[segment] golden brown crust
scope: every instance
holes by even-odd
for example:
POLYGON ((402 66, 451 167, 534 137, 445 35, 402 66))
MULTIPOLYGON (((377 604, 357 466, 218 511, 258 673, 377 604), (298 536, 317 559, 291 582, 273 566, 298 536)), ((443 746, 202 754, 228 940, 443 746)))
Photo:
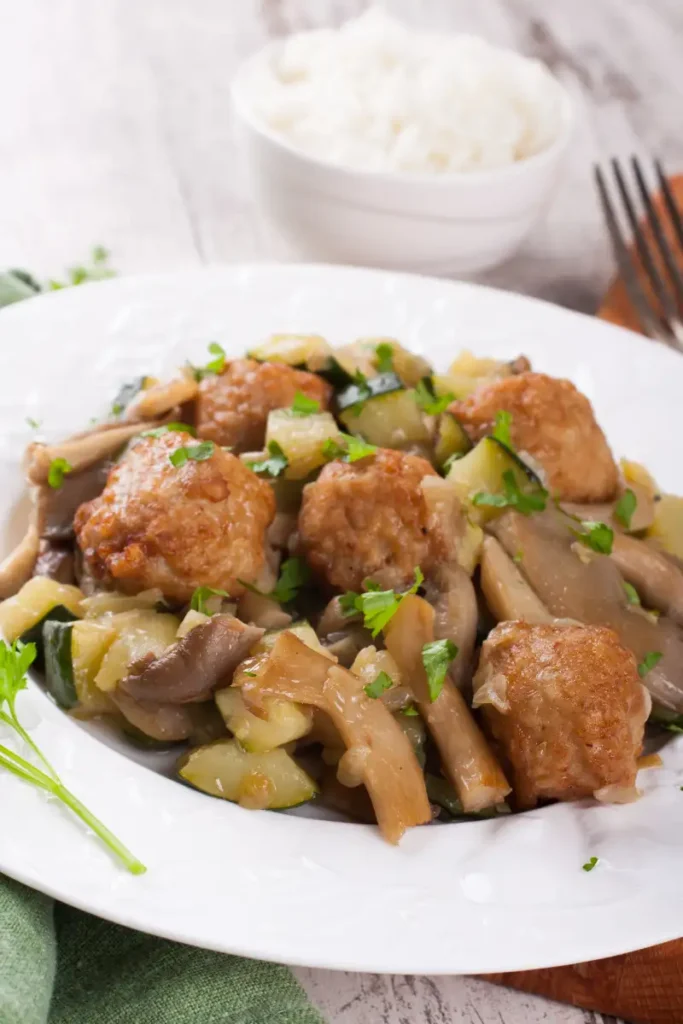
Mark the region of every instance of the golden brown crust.
POLYGON ((323 379, 311 373, 280 364, 241 359, 229 363, 223 374, 208 376, 201 382, 196 405, 196 422, 198 436, 213 440, 218 444, 231 447, 235 452, 253 451, 263 447, 268 413, 276 409, 290 407, 298 391, 319 402, 322 410, 328 409, 332 393, 331 386, 323 379))
POLYGON ((633 654, 622 646, 615 632, 603 627, 567 624, 533 625, 523 622, 508 622, 497 625, 483 645, 479 667, 475 679, 475 704, 482 695, 481 687, 490 688, 508 701, 509 709, 504 712, 489 703, 480 705, 486 728, 500 746, 512 768, 514 791, 519 808, 533 807, 541 799, 569 800, 587 797, 606 786, 634 787, 636 775, 636 759, 641 749, 644 726, 649 708, 633 654))
POLYGON ((425 476, 437 474, 426 460, 394 450, 380 449, 376 455, 352 464, 332 462, 325 467, 316 481, 305 488, 299 519, 299 530, 301 547, 312 568, 324 583, 339 590, 359 590, 365 577, 374 577, 387 586, 400 586, 412 580, 415 567, 420 566, 425 575, 445 551, 442 538, 429 529, 429 512, 419 483, 425 476))
POLYGON ((158 438, 140 438, 111 472, 102 495, 78 509, 75 519, 76 537, 88 566, 96 578, 116 585, 117 589, 132 593, 158 586, 170 600, 188 601, 197 585, 210 586, 237 595, 244 591, 237 579, 256 580, 265 563, 265 533, 274 516, 275 504, 272 489, 245 467, 239 459, 217 446, 209 459, 199 462, 190 460, 177 469, 169 460, 170 453, 183 446, 197 443, 185 432, 170 432, 158 438))
POLYGON ((549 491, 567 500, 594 502, 608 500, 614 496, 618 480, 617 468, 603 433, 596 421, 590 402, 571 382, 532 372, 527 372, 489 383, 463 400, 455 402, 450 409, 474 441, 491 432, 497 411, 506 410, 512 414, 511 436, 514 446, 520 452, 527 452, 539 462, 547 473, 549 491))

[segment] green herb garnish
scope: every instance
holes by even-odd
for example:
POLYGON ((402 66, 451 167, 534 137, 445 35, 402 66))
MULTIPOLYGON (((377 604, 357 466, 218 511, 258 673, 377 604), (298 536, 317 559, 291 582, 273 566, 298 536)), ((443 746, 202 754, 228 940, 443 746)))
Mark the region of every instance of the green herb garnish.
POLYGON ((68 268, 66 273, 69 280, 63 281, 52 279, 47 282, 47 290, 60 290, 67 287, 79 285, 91 281, 103 280, 115 276, 115 272, 107 265, 111 254, 102 246, 95 246, 92 251, 90 262, 68 268))
POLYGON ((629 605, 640 606, 641 604, 640 598, 637 591, 633 585, 626 581, 623 581, 623 586, 629 605))
POLYGON ((411 704, 407 706, 401 710, 401 714, 406 715, 404 716, 411 717, 418 716, 419 712, 415 706, 411 704))
POLYGON ((475 506, 496 507, 513 507, 523 514, 527 515, 545 510, 549 492, 540 487, 536 487, 532 490, 524 492, 520 489, 512 470, 506 470, 502 476, 504 493, 496 493, 478 492, 472 497, 472 502, 475 506))
POLYGON ((644 678, 659 662, 663 656, 662 652, 653 651, 645 654, 642 660, 638 666, 638 672, 641 678, 644 678))
POLYGON ((309 397, 300 391, 296 391, 292 405, 289 410, 290 414, 297 417, 305 417, 320 412, 320 403, 316 400, 309 397))
POLYGON ((582 521, 582 531, 572 529, 572 533, 576 536, 579 542, 597 553, 608 555, 612 552, 614 533, 612 529, 604 523, 593 521, 582 521))
POLYGON ((36 656, 36 648, 34 643, 23 644, 17 639, 12 645, 0 640, 0 721, 13 730, 41 762, 41 768, 0 743, 0 765, 16 776, 55 797, 72 810, 103 842, 132 874, 143 874, 146 868, 64 785, 54 768, 19 722, 15 706, 16 697, 27 685, 26 673, 36 656))
POLYGON ((394 684, 390 676, 384 671, 380 671, 374 680, 363 688, 367 696, 373 699, 379 698, 383 692, 391 688, 394 684))
POLYGON ((455 462, 463 458, 464 452, 454 452, 448 457, 442 465, 441 470, 444 476, 447 476, 450 469, 455 462))
POLYGON ((614 515, 618 522, 627 529, 630 529, 631 522, 637 506, 637 499, 635 494, 631 489, 627 489, 621 496, 614 507, 614 515))
POLYGON ((523 561, 524 553, 521 549, 514 554, 513 559, 514 564, 519 564, 523 561))
POLYGON ((510 429, 512 422, 512 414, 505 410, 498 410, 495 415, 495 423, 492 432, 492 436, 500 443, 510 450, 512 450, 512 445, 510 429))
POLYGON ((293 557, 282 562, 278 579, 274 589, 270 593, 266 593, 247 581, 238 580, 246 589, 261 596, 275 601, 281 604, 287 604, 293 601, 301 588, 309 582, 311 577, 311 570, 303 558, 293 557))
POLYGON ((377 446, 369 444, 362 439, 345 433, 339 433, 343 443, 329 437, 324 443, 322 449, 323 456, 329 461, 339 459, 345 462, 352 463, 375 454, 378 450, 377 446))
POLYGON ((139 436, 144 437, 159 438, 170 432, 186 432, 192 436, 196 436, 196 431, 193 426, 180 422, 170 422, 159 427, 141 432, 139 436))
POLYGON ((414 394, 415 400, 419 408, 428 415, 437 415, 445 411, 450 404, 454 401, 454 396, 451 392, 441 396, 437 396, 434 387, 433 379, 429 376, 424 376, 418 383, 415 388, 414 394))
POLYGON ((39 429, 41 425, 41 422, 31 417, 26 417, 26 422, 28 426, 35 430, 39 429))
POLYGON ((245 463, 254 473, 272 478, 278 477, 289 466, 289 461, 281 446, 274 440, 268 443, 267 447, 268 457, 262 460, 256 461, 249 461, 245 463))
POLYGON ((375 365, 379 373, 394 372, 393 358, 394 354, 393 346, 390 343, 382 342, 375 347, 375 365))
POLYGON ((222 346, 216 342, 213 342, 208 345, 208 352, 216 358, 210 360, 202 367, 197 367, 190 363, 189 365, 196 380, 200 382, 205 378, 209 376, 221 374, 225 368, 226 360, 226 353, 222 346))
POLYGON ((208 460, 214 453, 216 446, 214 442, 210 441, 203 441, 195 445, 179 447, 169 455, 169 459, 174 467, 179 468, 185 465, 189 460, 198 462, 208 460))
POLYGON ((414 571, 415 582, 408 590, 402 593, 397 593, 392 590, 381 590, 379 584, 370 579, 364 581, 365 592, 359 594, 348 592, 340 597, 340 607, 343 613, 348 616, 356 611, 364 615, 364 626, 371 630, 373 638, 381 632, 395 614, 404 597, 416 593, 425 579, 419 565, 414 571))
POLYGON ((69 474, 72 470, 72 466, 65 458, 57 457, 51 461, 48 471, 47 481, 50 487, 54 489, 59 489, 63 483, 65 475, 69 474))
POLYGON ((454 660, 458 653, 458 648, 451 640, 439 640, 425 644, 422 649, 422 660, 427 676, 431 703, 436 701, 441 692, 450 663, 454 660))
POLYGON ((592 871, 598 863, 598 857, 592 856, 589 861, 582 865, 582 870, 586 872, 592 871))
POLYGON ((190 606, 192 610, 208 615, 212 614, 208 609, 206 603, 211 597, 217 596, 223 598, 229 598, 229 594, 223 590, 212 588, 208 586, 201 586, 196 588, 191 598, 190 606))

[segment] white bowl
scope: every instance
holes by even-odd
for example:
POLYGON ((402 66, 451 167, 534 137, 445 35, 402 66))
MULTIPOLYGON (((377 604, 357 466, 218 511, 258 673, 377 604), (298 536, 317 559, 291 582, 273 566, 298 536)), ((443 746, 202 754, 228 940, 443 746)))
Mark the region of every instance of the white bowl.
POLYGON ((516 251, 545 209, 571 135, 573 117, 571 100, 563 88, 561 131, 551 147, 531 157, 499 169, 438 175, 365 172, 324 162, 295 149, 258 120, 252 111, 246 86, 255 63, 269 59, 280 42, 268 45, 244 63, 233 81, 232 94, 237 131, 254 200, 290 248, 301 258, 437 273, 469 273, 483 270, 503 262, 516 251))

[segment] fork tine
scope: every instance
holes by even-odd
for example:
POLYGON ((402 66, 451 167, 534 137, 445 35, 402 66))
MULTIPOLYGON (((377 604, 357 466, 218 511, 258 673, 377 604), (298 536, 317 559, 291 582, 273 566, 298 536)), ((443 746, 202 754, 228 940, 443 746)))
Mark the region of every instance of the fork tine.
POLYGON ((659 215, 653 203, 642 172, 638 159, 633 155, 631 163, 641 197, 647 213, 648 219, 670 278, 676 290, 679 300, 683 303, 683 276, 678 268, 670 245, 664 232, 659 215))
POLYGON ((617 185, 636 244, 639 256, 657 298, 667 319, 672 322, 677 319, 677 311, 675 301, 657 268, 653 260, 649 245, 642 231, 618 161, 614 157, 611 162, 617 185))
POLYGON ((664 330, 657 317, 653 315, 646 297, 642 289, 638 276, 622 234, 605 183, 601 169, 597 163, 594 167, 594 175, 615 258, 629 297, 635 308, 642 326, 649 336, 669 344, 673 341, 671 335, 664 330))
POLYGON ((656 159, 655 166, 659 184, 664 200, 666 206, 674 228, 679 246, 683 251, 683 221, 675 199, 672 192, 667 178, 660 161, 656 159))

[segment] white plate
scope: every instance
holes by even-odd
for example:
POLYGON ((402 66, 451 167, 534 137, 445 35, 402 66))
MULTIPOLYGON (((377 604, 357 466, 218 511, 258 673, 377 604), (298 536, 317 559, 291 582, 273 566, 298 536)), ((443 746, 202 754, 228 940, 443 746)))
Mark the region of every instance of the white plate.
MULTIPOLYGON (((113 750, 59 711, 34 685, 20 709, 35 720, 35 736, 73 789, 149 866, 144 877, 131 877, 62 809, 5 772, 0 777, 0 870, 73 905, 138 929, 218 950, 305 965, 377 972, 434 973, 492 972, 561 964, 612 955, 677 937, 683 933, 683 742, 668 744, 662 769, 641 772, 642 800, 630 806, 558 805, 507 819, 415 829, 394 849, 372 827, 272 813, 246 811, 187 789, 113 750), (581 868, 591 855, 601 862, 589 875, 581 868)), ((462 284, 348 268, 261 266, 224 268, 90 285, 10 307, 1 313, 2 407, 0 414, 1 509, 14 537, 20 524, 13 506, 22 489, 18 459, 31 434, 24 417, 42 419, 52 438, 81 426, 105 408, 118 384, 133 374, 171 369, 188 358, 202 362, 211 339, 237 354, 273 330, 320 332, 336 344, 363 335, 394 335, 443 366, 461 346, 495 357, 527 354, 537 368, 572 378, 590 397, 616 451, 646 462, 664 488, 683 491, 683 475, 678 454, 683 361, 673 353, 617 328, 530 299, 462 284)))

